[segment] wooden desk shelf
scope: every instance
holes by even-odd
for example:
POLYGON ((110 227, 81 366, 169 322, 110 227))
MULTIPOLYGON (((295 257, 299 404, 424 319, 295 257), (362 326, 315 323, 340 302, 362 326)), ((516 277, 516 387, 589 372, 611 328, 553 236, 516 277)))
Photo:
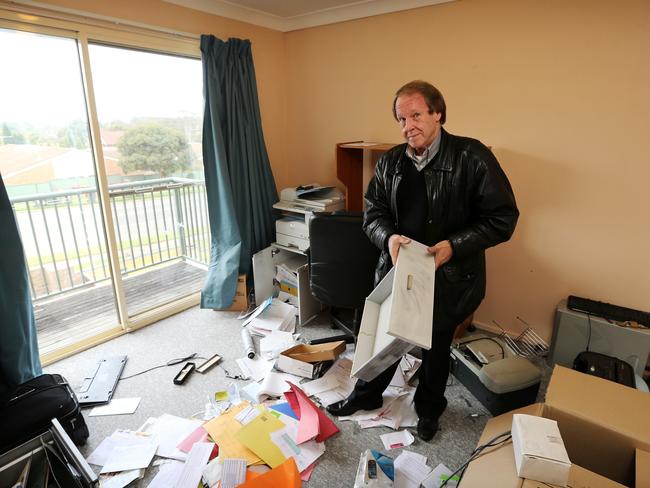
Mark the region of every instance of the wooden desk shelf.
POLYGON ((371 169, 374 170, 375 163, 382 154, 396 145, 389 143, 378 143, 358 141, 346 142, 337 144, 336 148, 337 178, 345 185, 346 205, 347 210, 354 211, 363 211, 364 174, 364 155, 368 152, 371 163, 371 169))

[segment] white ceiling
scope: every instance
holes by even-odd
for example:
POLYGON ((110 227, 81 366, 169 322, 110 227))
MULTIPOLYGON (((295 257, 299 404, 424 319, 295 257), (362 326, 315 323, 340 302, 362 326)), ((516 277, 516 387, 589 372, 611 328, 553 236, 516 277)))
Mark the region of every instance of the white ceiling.
POLYGON ((345 21, 393 12, 455 1, 456 0, 363 0, 359 1, 343 0, 163 0, 171 3, 284 32, 345 21))

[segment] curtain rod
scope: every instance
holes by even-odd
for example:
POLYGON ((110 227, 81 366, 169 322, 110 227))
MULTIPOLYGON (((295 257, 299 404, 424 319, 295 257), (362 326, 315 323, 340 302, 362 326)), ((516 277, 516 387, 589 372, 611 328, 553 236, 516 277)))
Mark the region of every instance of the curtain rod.
POLYGON ((8 0, 0 2, 0 6, 24 13, 28 13, 57 20, 78 21, 83 21, 99 27, 119 27, 143 29, 152 33, 171 35, 191 40, 199 40, 201 35, 166 28, 149 24, 98 14, 76 9, 53 5, 31 0, 8 0))

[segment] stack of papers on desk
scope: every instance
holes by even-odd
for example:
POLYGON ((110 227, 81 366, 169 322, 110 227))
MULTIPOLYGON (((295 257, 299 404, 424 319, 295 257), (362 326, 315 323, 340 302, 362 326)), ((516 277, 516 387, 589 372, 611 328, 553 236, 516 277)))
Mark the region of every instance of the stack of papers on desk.
POLYGON ((297 274, 297 268, 304 265, 305 263, 299 255, 294 258, 294 262, 287 262, 276 265, 276 272, 275 279, 280 283, 286 283, 296 288, 297 288, 298 282, 296 272, 297 274))

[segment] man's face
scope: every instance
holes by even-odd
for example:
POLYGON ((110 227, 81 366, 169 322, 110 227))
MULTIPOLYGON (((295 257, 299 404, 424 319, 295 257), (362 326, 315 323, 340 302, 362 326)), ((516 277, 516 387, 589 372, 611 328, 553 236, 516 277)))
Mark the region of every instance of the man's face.
POLYGON ((441 125, 440 123, 441 113, 434 112, 430 114, 428 107, 423 96, 419 93, 405 94, 398 97, 395 104, 396 115, 404 137, 409 146, 413 148, 417 154, 421 154, 436 138, 440 130, 441 125))

